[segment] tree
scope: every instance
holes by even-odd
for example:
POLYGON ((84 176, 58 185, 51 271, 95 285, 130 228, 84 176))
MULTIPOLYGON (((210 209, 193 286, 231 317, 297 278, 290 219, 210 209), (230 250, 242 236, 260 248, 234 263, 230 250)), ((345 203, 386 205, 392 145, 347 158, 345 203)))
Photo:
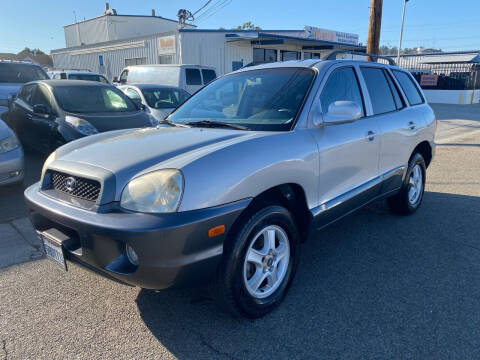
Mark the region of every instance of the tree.
MULTIPOLYGON (((401 49, 400 54, 418 54, 425 53, 442 52, 442 50, 441 49, 429 48, 425 48, 422 46, 418 47, 412 48, 405 48, 401 49)), ((381 45, 379 49, 379 54, 382 55, 392 55, 396 56, 397 54, 398 49, 396 46, 390 47, 385 45, 381 45)))
POLYGON ((256 26, 251 22, 250 21, 243 23, 243 24, 236 27, 233 29, 240 30, 261 30, 261 27, 256 26))

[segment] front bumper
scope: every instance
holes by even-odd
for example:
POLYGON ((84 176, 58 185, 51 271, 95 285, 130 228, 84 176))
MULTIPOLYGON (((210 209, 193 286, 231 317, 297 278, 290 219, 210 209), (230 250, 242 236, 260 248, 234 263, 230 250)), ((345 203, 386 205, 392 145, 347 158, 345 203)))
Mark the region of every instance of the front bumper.
POLYGON ((153 214, 130 212, 123 210, 115 203, 100 206, 96 211, 90 211, 59 201, 40 192, 38 182, 25 190, 25 198, 30 218, 36 230, 42 232, 53 228, 68 236, 70 240, 63 244, 66 259, 80 264, 101 274, 124 283, 150 289, 163 289, 174 286, 179 287, 196 285, 213 279, 223 251, 223 243, 233 223, 250 202, 250 198, 217 207, 191 211, 165 214, 153 214), (138 266, 131 264, 125 253, 126 244, 130 245, 138 255, 138 266), (208 230, 219 225, 225 225, 226 231, 221 235, 214 237, 208 237, 208 230))
POLYGON ((5 185, 14 183, 18 183, 23 181, 24 175, 24 158, 22 149, 19 147, 13 150, 6 153, 0 154, 0 185, 5 185))

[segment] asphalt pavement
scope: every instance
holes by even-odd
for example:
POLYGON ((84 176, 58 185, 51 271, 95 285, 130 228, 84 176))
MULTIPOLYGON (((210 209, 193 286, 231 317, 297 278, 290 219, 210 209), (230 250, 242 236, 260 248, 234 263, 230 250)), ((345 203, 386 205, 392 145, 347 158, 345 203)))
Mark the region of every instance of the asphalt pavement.
MULTIPOLYGON (((212 301, 208 289, 171 290, 156 292, 124 286, 99 277, 82 268, 70 266, 67 274, 48 260, 42 259, 5 267, 0 272, 0 359, 108 359, 112 358, 139 359, 258 359, 357 359, 390 358, 413 359, 478 359, 480 352, 480 106, 434 105, 439 121, 437 156, 427 172, 427 184, 423 204, 414 216, 406 217, 391 215, 383 202, 378 202, 340 221, 319 233, 302 246, 301 263, 292 287, 283 304, 269 316, 255 321, 234 319, 219 310, 212 301)), ((33 250, 36 245, 25 221, 20 191, 0 191, 0 252, 7 241, 2 225, 10 225, 33 250)), ((42 168, 40 159, 32 167, 42 168)))

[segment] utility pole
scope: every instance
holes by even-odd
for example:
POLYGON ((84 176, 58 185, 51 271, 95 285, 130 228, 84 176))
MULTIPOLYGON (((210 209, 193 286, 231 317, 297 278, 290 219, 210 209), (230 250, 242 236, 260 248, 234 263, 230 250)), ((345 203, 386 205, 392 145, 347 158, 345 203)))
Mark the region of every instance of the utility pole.
POLYGON ((370 0, 370 10, 369 27, 367 43, 367 53, 378 54, 379 50, 380 34, 381 30, 382 8, 383 4, 383 0, 370 0))
POLYGON ((400 58, 400 52, 401 50, 403 33, 405 16, 406 9, 406 5, 408 1, 409 0, 404 0, 402 15, 401 30, 399 39, 399 43, 397 55, 397 64, 399 64, 400 58))

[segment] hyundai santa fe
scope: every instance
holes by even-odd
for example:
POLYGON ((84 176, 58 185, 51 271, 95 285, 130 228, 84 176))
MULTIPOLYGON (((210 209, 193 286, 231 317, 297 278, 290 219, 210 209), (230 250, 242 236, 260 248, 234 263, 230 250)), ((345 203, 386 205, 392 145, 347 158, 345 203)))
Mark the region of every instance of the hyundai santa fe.
POLYGON ((26 190, 25 197, 31 219, 45 246, 46 254, 65 269, 70 262, 75 262, 117 281, 149 289, 163 289, 175 286, 192 286, 213 281, 217 302, 233 314, 253 318, 261 317, 277 306, 287 293, 299 261, 300 244, 312 233, 376 199, 386 198, 393 212, 406 215, 414 213, 422 202, 427 169, 433 157, 436 120, 420 88, 411 75, 397 66, 354 60, 306 60, 266 64, 245 68, 217 79, 195 94, 155 128, 113 131, 86 137, 60 147, 45 162, 40 181, 26 190))

